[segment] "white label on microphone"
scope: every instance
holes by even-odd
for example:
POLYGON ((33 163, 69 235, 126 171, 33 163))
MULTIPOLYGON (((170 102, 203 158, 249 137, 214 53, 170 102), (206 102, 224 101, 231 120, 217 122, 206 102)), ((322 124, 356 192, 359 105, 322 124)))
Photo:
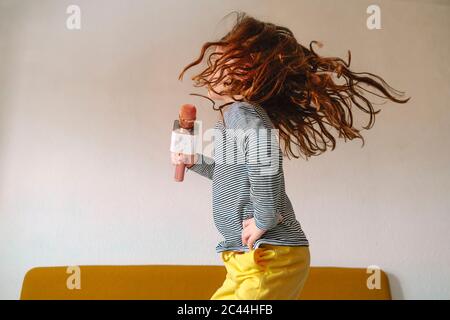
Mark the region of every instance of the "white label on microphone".
POLYGON ((183 133, 175 132, 177 131, 172 131, 171 142, 170 151, 173 152, 187 154, 194 154, 195 152, 195 135, 183 133))

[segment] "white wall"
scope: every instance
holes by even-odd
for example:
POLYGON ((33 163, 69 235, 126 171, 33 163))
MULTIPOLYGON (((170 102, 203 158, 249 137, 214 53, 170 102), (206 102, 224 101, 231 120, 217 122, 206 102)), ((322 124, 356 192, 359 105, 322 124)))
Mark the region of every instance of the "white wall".
MULTIPOLYGON (((372 130, 363 132, 367 145, 361 149, 361 141, 340 142, 335 151, 310 160, 285 161, 287 191, 311 244, 312 265, 363 267, 376 264, 389 273, 394 299, 450 298, 449 201, 450 121, 449 58, 450 6, 447 1, 377 1, 382 10, 382 30, 370 31, 365 27, 366 9, 372 1, 249 1, 166 0, 162 1, 80 0, 62 1, 0 0, 0 299, 18 299, 24 274, 34 266, 100 264, 222 264, 214 249, 221 239, 213 224, 211 209, 211 184, 205 178, 192 174, 182 183, 175 183, 168 153, 171 126, 182 103, 195 103, 206 128, 212 126, 217 116, 203 99, 189 96, 190 92, 206 93, 205 89, 192 88, 192 70, 182 83, 176 78, 183 67, 197 57, 202 43, 219 38, 225 30, 219 20, 232 10, 243 10, 258 18, 289 27, 304 45, 315 39, 325 42, 321 54, 345 57, 348 49, 352 50, 352 65, 355 71, 369 71, 381 75, 395 88, 406 91, 412 98, 408 105, 384 104, 372 130), (82 30, 70 31, 65 28, 66 6, 77 3, 82 8, 82 30)), ((364 124, 367 118, 360 113, 359 123, 364 124)))

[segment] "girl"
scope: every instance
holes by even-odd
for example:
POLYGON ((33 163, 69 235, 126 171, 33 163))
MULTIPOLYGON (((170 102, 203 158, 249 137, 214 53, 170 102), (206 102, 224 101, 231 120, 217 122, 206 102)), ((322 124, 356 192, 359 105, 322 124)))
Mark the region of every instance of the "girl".
POLYGON ((221 118, 214 127, 220 135, 214 139, 214 159, 198 153, 193 160, 182 154, 172 154, 172 164, 185 163, 188 169, 212 180, 214 224, 225 239, 215 247, 226 267, 227 275, 221 287, 212 295, 211 299, 297 299, 309 274, 310 264, 309 243, 295 214, 290 200, 286 193, 282 163, 283 157, 279 143, 284 143, 285 154, 298 158, 290 145, 296 145, 300 154, 310 157, 325 152, 328 147, 335 148, 335 139, 329 131, 330 127, 336 129, 344 139, 363 138, 357 129, 353 127, 351 107, 352 103, 371 116, 367 129, 373 125, 373 116, 381 110, 374 111, 371 102, 363 95, 364 91, 398 103, 406 103, 409 99, 402 100, 393 96, 402 93, 390 87, 382 78, 370 73, 358 73, 350 71, 350 51, 347 63, 340 58, 319 56, 313 49, 311 41, 308 49, 297 42, 293 34, 288 28, 261 21, 238 11, 236 24, 229 33, 216 42, 208 42, 203 45, 199 58, 184 68, 179 78, 181 80, 185 71, 201 62, 209 48, 215 49, 207 58, 208 67, 193 78, 196 87, 206 86, 214 110, 221 111, 221 118), (216 109, 213 100, 222 100, 225 104, 216 109), (379 95, 366 89, 362 85, 378 90, 379 95))

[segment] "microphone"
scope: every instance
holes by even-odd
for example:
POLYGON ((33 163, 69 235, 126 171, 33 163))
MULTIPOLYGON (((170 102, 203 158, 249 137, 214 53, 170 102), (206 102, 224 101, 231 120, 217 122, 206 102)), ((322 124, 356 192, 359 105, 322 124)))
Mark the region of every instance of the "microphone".
MULTIPOLYGON (((179 119, 174 121, 171 139, 171 152, 180 153, 187 155, 192 155, 192 159, 195 152, 195 144, 194 125, 196 118, 196 107, 191 104, 185 104, 181 106, 179 113, 179 119)), ((176 164, 174 180, 178 182, 184 181, 185 165, 186 164, 182 163, 177 165, 176 164)))

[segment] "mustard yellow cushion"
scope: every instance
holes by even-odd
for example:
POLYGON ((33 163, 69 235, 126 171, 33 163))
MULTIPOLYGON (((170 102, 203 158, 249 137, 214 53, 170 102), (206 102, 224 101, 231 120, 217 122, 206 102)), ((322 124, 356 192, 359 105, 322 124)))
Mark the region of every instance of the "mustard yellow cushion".
MULTIPOLYGON (((67 281, 71 274, 66 272, 68 267, 36 267, 27 272, 24 279, 20 299, 71 299, 99 299, 103 300, 114 299, 185 300, 208 300, 225 279, 226 271, 224 266, 198 265, 161 265, 121 266, 80 266, 80 289, 68 289, 67 281)), ((386 274, 381 270, 380 274, 380 289, 368 289, 367 280, 370 275, 364 268, 318 267, 311 267, 308 279, 298 299, 391 299, 389 284, 386 274)))

